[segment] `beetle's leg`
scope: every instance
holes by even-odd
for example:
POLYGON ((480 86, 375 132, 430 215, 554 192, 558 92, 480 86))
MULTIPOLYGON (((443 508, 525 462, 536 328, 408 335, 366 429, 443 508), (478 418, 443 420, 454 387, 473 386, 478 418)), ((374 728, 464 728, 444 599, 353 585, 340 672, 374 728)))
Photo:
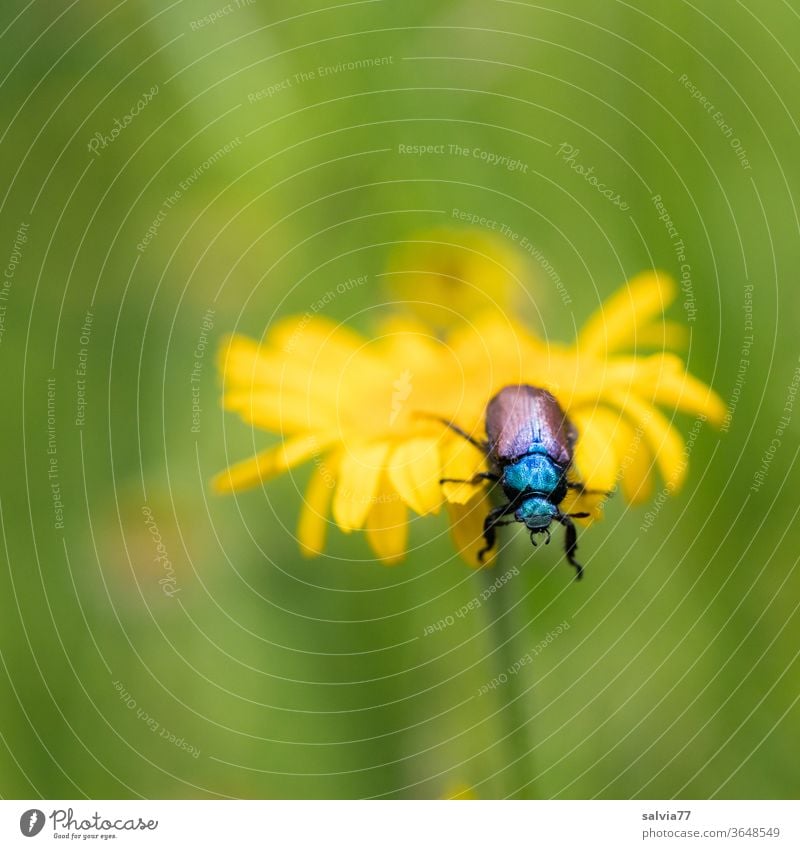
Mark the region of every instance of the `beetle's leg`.
POLYGON ((486 481, 498 482, 500 478, 496 474, 489 472, 479 472, 474 475, 472 479, 458 479, 442 478, 439 482, 440 484, 449 483, 468 484, 475 485, 481 482, 486 481))
MULTIPOLYGON (((556 518, 565 528, 565 553, 569 562, 576 570, 576 579, 579 580, 583 577, 583 567, 575 560, 575 553, 577 549, 577 532, 574 524, 569 515, 559 514, 556 518)), ((582 516, 585 514, 571 514, 578 516, 582 516)))
POLYGON ((608 498, 612 496, 614 492, 603 490, 586 488, 582 482, 573 482, 567 481, 567 487, 577 491, 584 495, 602 495, 608 498))
POLYGON ((480 451, 484 454, 488 454, 488 444, 473 437, 453 422, 441 417, 432 415, 428 417, 440 422, 453 431, 468 441, 480 451))
POLYGON ((503 521, 501 519, 515 508, 509 503, 492 510, 486 517, 484 521, 483 534, 485 545, 478 553, 479 562, 482 563, 486 554, 494 547, 496 535, 496 527, 510 524, 515 520, 503 521))

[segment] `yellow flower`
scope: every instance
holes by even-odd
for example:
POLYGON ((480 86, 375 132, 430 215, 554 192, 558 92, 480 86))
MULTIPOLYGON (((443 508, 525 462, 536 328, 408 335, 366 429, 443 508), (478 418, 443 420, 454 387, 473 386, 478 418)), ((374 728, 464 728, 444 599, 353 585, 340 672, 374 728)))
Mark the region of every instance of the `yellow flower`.
POLYGON ((444 797, 445 800, 476 800, 479 798, 472 787, 464 783, 454 785, 448 789, 447 793, 444 797))
POLYGON ((505 241, 483 230, 441 227, 418 232, 394 250, 384 277, 396 310, 412 314, 435 328, 447 328, 461 323, 465 316, 470 317, 489 310, 502 311, 513 310, 523 290, 522 280, 527 276, 519 253, 510 249, 505 241))
MULTIPOLYGON (((670 420, 674 411, 693 413, 719 425, 726 411, 716 393, 687 373, 681 359, 664 348, 679 339, 675 327, 662 319, 663 310, 675 297, 675 285, 668 276, 650 271, 631 280, 587 321, 572 347, 545 342, 495 309, 439 337, 419 320, 394 317, 386 322, 372 340, 320 316, 308 315, 278 322, 261 343, 241 336, 230 337, 219 354, 224 383, 223 405, 251 425, 277 434, 281 440, 254 457, 231 466, 213 480, 217 492, 231 492, 258 484, 312 459, 313 467, 300 515, 297 534, 302 552, 310 556, 323 551, 329 515, 345 533, 363 529, 376 556, 388 564, 400 561, 407 550, 408 511, 421 515, 448 510, 454 542, 466 561, 476 566, 484 517, 490 509, 485 485, 439 484, 441 478, 469 479, 487 466, 483 454, 436 419, 440 417, 482 440, 487 401, 505 385, 525 383, 550 389, 578 430, 573 477, 590 489, 611 490, 618 485, 628 502, 641 502, 651 495, 656 466, 670 492, 681 486, 688 469, 684 441, 670 420), (648 355, 619 353, 639 346, 662 348, 648 355)), ((587 523, 601 515, 601 496, 572 492, 561 508, 565 512, 590 512, 587 523)))

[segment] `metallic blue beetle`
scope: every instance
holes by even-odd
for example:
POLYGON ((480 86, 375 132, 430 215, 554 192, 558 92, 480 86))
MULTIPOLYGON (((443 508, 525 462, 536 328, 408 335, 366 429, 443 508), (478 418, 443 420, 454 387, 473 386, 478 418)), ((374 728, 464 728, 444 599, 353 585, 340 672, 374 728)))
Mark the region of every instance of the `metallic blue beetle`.
MULTIPOLYGON (((487 455, 490 471, 477 474, 469 483, 477 483, 486 480, 499 483, 508 501, 490 512, 484 522, 483 534, 485 546, 479 553, 480 562, 494 546, 497 527, 519 522, 525 524, 531 535, 531 542, 536 546, 535 535, 546 534, 546 544, 550 541, 549 525, 555 520, 565 527, 565 551, 568 561, 576 570, 578 580, 583 576, 582 566, 575 560, 577 533, 572 518, 586 518, 588 513, 563 514, 558 508, 570 488, 593 494, 600 491, 585 489, 581 483, 569 481, 566 476, 572 465, 577 432, 553 395, 543 389, 527 385, 506 386, 492 398, 486 409, 486 442, 480 442, 452 423, 445 423, 487 455)), ((443 478, 442 482, 466 482, 443 478)))

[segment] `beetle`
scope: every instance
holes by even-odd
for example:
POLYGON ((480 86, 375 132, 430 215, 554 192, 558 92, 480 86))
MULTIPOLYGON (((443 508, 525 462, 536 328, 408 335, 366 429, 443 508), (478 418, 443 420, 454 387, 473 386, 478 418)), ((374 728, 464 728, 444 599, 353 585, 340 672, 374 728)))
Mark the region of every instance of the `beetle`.
POLYGON ((589 517, 589 512, 564 513, 558 508, 570 489, 584 493, 610 495, 606 491, 586 489, 582 483, 569 480, 567 476, 572 467, 577 431, 553 395, 543 388, 521 384, 503 387, 488 403, 485 416, 486 442, 479 441, 452 422, 442 419, 443 423, 466 439, 486 455, 490 471, 477 473, 469 482, 444 477, 439 483, 477 483, 488 481, 501 486, 507 501, 490 512, 485 519, 483 529, 484 546, 479 552, 480 563, 495 544, 496 528, 517 522, 523 523, 530 532, 531 542, 536 545, 535 535, 546 534, 546 543, 550 543, 550 525, 554 520, 565 527, 565 552, 568 562, 575 568, 577 580, 583 577, 583 568, 575 558, 577 547, 577 531, 572 519, 589 517))

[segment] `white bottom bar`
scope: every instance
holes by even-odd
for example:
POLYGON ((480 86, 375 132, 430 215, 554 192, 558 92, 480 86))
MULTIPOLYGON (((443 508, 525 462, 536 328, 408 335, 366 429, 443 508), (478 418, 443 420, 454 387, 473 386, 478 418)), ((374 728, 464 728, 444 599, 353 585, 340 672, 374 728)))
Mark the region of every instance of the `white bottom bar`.
POLYGON ((406 849, 410 846, 467 849, 514 849, 518 847, 614 847, 652 846, 717 847, 800 847, 800 804, 795 801, 514 801, 150 801, 27 801, 0 801, 0 846, 32 846, 46 842, 162 847, 193 845, 324 847, 328 849, 406 849))

